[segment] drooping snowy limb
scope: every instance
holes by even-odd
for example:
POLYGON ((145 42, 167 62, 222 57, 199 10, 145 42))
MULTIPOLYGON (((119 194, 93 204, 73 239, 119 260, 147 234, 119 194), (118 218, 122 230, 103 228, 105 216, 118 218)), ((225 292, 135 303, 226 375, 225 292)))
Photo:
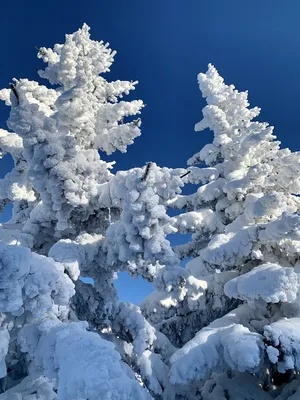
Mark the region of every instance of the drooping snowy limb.
POLYGON ((139 308, 129 303, 120 303, 118 312, 116 317, 113 323, 113 330, 128 343, 132 343, 134 351, 140 356, 146 349, 152 349, 156 339, 155 330, 144 318, 141 314, 139 308))
POLYGON ((259 370, 264 348, 263 337, 259 334, 255 332, 251 332, 248 327, 244 326, 243 322, 247 322, 253 315, 253 311, 248 306, 243 306, 228 314, 222 318, 216 320, 196 334, 197 335, 173 355, 171 359, 172 364, 171 371, 171 382, 176 383, 185 383, 195 380, 201 380, 208 376, 210 372, 229 368, 234 371, 241 372, 247 371, 253 373, 259 370))
POLYGON ((118 311, 119 303, 118 295, 113 283, 116 278, 116 274, 115 270, 109 267, 106 262, 106 257, 102 250, 104 236, 100 234, 93 234, 83 233, 73 240, 67 239, 59 240, 50 250, 48 254, 63 265, 67 273, 75 283, 75 294, 72 299, 71 308, 75 313, 75 320, 87 320, 91 327, 100 331, 111 326, 112 321, 115 319, 118 311), (83 282, 79 280, 79 276, 93 278, 93 284, 83 282))
POLYGON ((176 349, 164 335, 148 323, 141 313, 139 308, 129 303, 120 303, 119 311, 112 325, 112 329, 121 340, 123 349, 119 350, 123 358, 141 377, 143 383, 154 397, 167 400, 175 398, 176 388, 171 385, 168 378, 169 368, 170 370, 169 362, 170 358, 176 349))
POLYGON ((227 296, 246 301, 254 307, 260 306, 266 306, 266 303, 277 303, 281 302, 288 303, 292 303, 296 301, 299 294, 300 286, 300 274, 294 272, 294 268, 288 267, 284 268, 277 264, 267 263, 253 269, 249 272, 242 275, 231 280, 225 284, 224 291, 227 296))
MULTIPOLYGON (((118 344, 118 350, 121 354, 123 360, 131 366, 135 372, 141 375, 144 384, 154 395, 159 395, 163 392, 166 399, 168 399, 170 389, 166 372, 162 378, 159 371, 156 371, 155 365, 159 365, 165 372, 169 370, 169 360, 171 356, 176 350, 165 336, 148 323, 141 313, 138 307, 128 303, 123 303, 117 302, 116 298, 112 297, 110 302, 106 292, 98 292, 96 281, 94 286, 88 285, 89 290, 85 287, 87 284, 77 281, 75 286, 76 290, 75 302, 76 310, 76 314, 80 319, 84 317, 89 322, 90 326, 94 327, 98 330, 102 329, 103 337, 118 344), (105 323, 111 334, 111 339, 105 332, 105 323), (83 287, 78 296, 78 288, 83 287), (82 293, 82 300, 79 306, 80 297, 82 293)), ((115 292, 112 293, 116 296, 115 292)))
POLYGON ((27 367, 25 362, 20 354, 16 340, 20 328, 36 319, 52 314, 64 319, 67 313, 70 300, 74 293, 74 287, 70 279, 64 273, 63 265, 54 262, 54 260, 31 252, 28 248, 14 245, 10 245, 0 242, 0 261, 1 283, 0 319, 1 331, 1 373, 3 378, 6 374, 6 362, 9 368, 9 380, 19 379, 24 377, 24 373, 27 367), (7 359, 5 364, 4 357, 7 359))
POLYGON ((0 129, 0 159, 7 153, 11 154, 14 162, 14 169, 5 175, 4 179, 0 179, 0 206, 4 207, 7 203, 13 203, 13 222, 23 223, 26 217, 28 218, 30 212, 36 200, 36 196, 27 178, 27 168, 28 166, 23 154, 23 143, 21 137, 14 133, 0 129))
POLYGON ((267 343, 267 350, 268 356, 271 362, 277 365, 277 369, 281 374, 288 370, 293 370, 300 371, 300 318, 293 318, 287 319, 282 319, 269 325, 264 327, 264 333, 267 343))
POLYGON ((152 398, 139 384, 130 370, 120 361, 120 356, 114 348, 113 344, 101 338, 98 334, 86 331, 88 324, 83 322, 69 323, 63 323, 57 320, 46 319, 41 322, 23 329, 20 333, 19 338, 22 351, 27 352, 31 361, 29 369, 30 374, 43 373, 48 379, 57 379, 57 393, 59 399, 80 398, 94 400, 101 398, 113 398, 122 400, 129 399, 148 399, 152 398))
MULTIPOLYGON (((169 399, 170 393, 174 392, 168 380, 169 362, 170 357, 176 350, 165 336, 148 323, 142 315, 138 307, 128 303, 118 303, 116 292, 111 285, 112 296, 110 301, 106 290, 101 292, 97 289, 97 285, 86 284, 78 280, 75 286, 76 294, 72 300, 71 308, 75 307, 77 319, 87 319, 90 327, 94 327, 98 332, 102 330, 102 337, 118 345, 117 349, 121 356, 122 360, 126 362, 133 370, 141 376, 143 384, 154 396, 162 396, 163 399, 169 399), (106 329, 111 333, 107 336, 106 329)), ((107 280, 107 287, 111 283, 107 280)))
POLYGON ((169 396, 170 386, 165 372, 163 380, 152 364, 159 365, 165 371, 169 371, 168 362, 171 355, 175 350, 166 337, 152 327, 141 314, 139 308, 128 303, 120 303, 113 285, 114 274, 112 269, 106 269, 105 255, 101 251, 103 236, 83 234, 74 241, 68 240, 61 240, 51 249, 49 254, 62 263, 73 279, 77 279, 80 274, 84 276, 86 274, 94 279, 93 285, 77 281, 75 285, 76 293, 72 300, 71 308, 75 310, 76 317, 80 319, 86 319, 91 327, 103 332, 103 337, 106 338, 105 330, 109 329, 113 338, 118 337, 122 344, 126 343, 125 348, 122 352, 122 359, 128 363, 135 371, 141 375, 144 384, 154 395, 160 395, 169 396))
POLYGON ((162 360, 160 355, 149 351, 145 351, 138 360, 138 365, 141 376, 147 387, 154 398, 158 398, 164 400, 170 400, 176 398, 176 394, 178 390, 175 386, 170 383, 168 375, 169 373, 169 366, 165 364, 162 360))
POLYGON ((43 399, 52 400, 58 400, 57 391, 55 387, 55 381, 47 378, 43 376, 33 377, 29 376, 24 379, 17 385, 6 391, 0 395, 0 400, 28 400, 26 399, 35 400, 43 399))
POLYGON ((119 305, 116 317, 112 325, 113 330, 116 332, 117 336, 122 338, 129 343, 132 343, 132 348, 139 357, 145 350, 151 350, 157 353, 159 353, 163 361, 169 361, 170 357, 177 349, 173 346, 172 346, 167 337, 155 329, 143 316, 139 307, 130 303, 120 303, 119 305))
POLYGON ((101 247, 104 237, 100 234, 94 234, 82 233, 73 240, 69 239, 63 239, 54 244, 49 251, 49 256, 53 258, 57 261, 63 264, 65 269, 73 280, 77 280, 82 272, 85 277, 85 273, 89 271, 89 266, 95 259, 101 247))
POLYGON ((184 301, 179 302, 175 296, 167 292, 155 292, 146 297, 140 304, 143 314, 158 330, 166 335, 174 345, 180 348, 182 346, 195 336, 198 331, 214 320, 223 316, 225 310, 228 312, 237 307, 240 302, 239 300, 233 300, 223 294, 225 283, 237 275, 236 271, 229 271, 210 275, 204 268, 201 275, 199 272, 199 260, 195 259, 195 272, 192 265, 194 260, 188 263, 187 267, 193 279, 197 278, 193 290, 188 290, 184 301))
MULTIPOLYGON (((275 398, 264 391, 259 382, 256 378, 248 373, 223 374, 213 373, 210 379, 207 379, 200 391, 202 398, 206 400, 224 400, 228 399, 233 400, 272 400, 275 398)), ((292 400, 292 398, 284 397, 279 400, 292 400)), ((280 399, 276 397, 276 400, 280 399)))
POLYGON ((5 329, 1 328, 0 331, 0 344, 1 342, 0 349, 0 378, 6 377, 7 371, 5 359, 6 356, 8 351, 10 336, 8 330, 4 328, 5 329))
POLYGON ((52 309, 54 304, 67 306, 74 293, 74 287, 71 281, 65 273, 62 265, 49 258, 32 253, 29 249, 18 246, 7 245, 0 242, 0 251, 1 287, 2 293, 0 303, 0 312, 7 313, 17 316, 22 314, 26 311, 30 311, 34 317, 38 317, 43 315, 52 309))
POLYGON ((111 340, 120 354, 124 362, 132 368, 141 384, 147 388, 152 396, 156 399, 170 400, 176 398, 175 395, 181 392, 180 387, 174 387, 170 382, 168 377, 169 371, 169 362, 164 361, 169 359, 176 349, 172 347, 165 336, 159 333, 153 351, 147 350, 138 355, 134 352, 133 346, 129 343, 122 340, 114 335, 105 335, 106 339, 111 340), (162 344, 165 349, 162 350, 162 344))
POLYGON ((176 227, 178 232, 183 233, 181 234, 200 232, 202 235, 206 233, 213 233, 217 231, 222 231, 223 225, 219 220, 217 215, 212 210, 208 209, 204 209, 196 211, 191 211, 172 218, 171 221, 172 225, 176 227))

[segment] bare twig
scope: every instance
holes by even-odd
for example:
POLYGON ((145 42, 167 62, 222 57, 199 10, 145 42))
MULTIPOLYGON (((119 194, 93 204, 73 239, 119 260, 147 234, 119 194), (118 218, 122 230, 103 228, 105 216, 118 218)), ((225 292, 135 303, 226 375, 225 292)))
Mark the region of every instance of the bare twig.
POLYGON ((145 181, 146 180, 150 170, 152 164, 153 163, 149 162, 146 167, 145 173, 144 174, 142 178, 140 179, 143 181, 145 181))
POLYGON ((42 49, 37 47, 37 46, 34 46, 36 50, 38 50, 39 53, 43 56, 44 55, 45 57, 46 53, 42 50, 40 50, 42 49))
POLYGON ((180 176, 180 178, 182 178, 188 175, 191 171, 187 171, 186 173, 180 176))
POLYGON ((19 105, 19 96, 15 87, 13 83, 10 83, 10 87, 16 98, 19 105))
POLYGON ((139 117, 138 119, 133 121, 132 123, 136 126, 139 127, 140 125, 141 120, 139 117))

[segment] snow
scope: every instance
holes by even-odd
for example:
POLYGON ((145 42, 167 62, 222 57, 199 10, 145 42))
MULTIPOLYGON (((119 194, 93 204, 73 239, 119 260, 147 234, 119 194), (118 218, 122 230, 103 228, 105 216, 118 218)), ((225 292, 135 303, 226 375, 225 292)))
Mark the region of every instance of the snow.
POLYGON ((12 138, 17 135, 23 144, 22 156, 26 162, 26 172, 22 192, 18 197, 29 201, 27 194, 32 188, 39 193, 41 201, 35 205, 40 210, 30 214, 30 218, 26 223, 25 232, 37 237, 44 233, 51 240, 51 235, 62 236, 65 231, 74 231, 82 219, 86 220, 95 213, 99 186, 108 181, 112 175, 110 171, 112 165, 101 160, 98 148, 110 153, 118 149, 124 152, 129 144, 133 143, 133 139, 140 135, 140 122, 123 122, 124 117, 138 114, 143 106, 141 101, 117 102, 117 96, 134 89, 134 84, 129 82, 108 83, 97 74, 108 71, 113 61, 114 53, 104 43, 90 40, 88 26, 84 25, 82 29, 66 37, 65 44, 55 46, 54 50, 41 48, 38 54, 48 65, 44 71, 38 71, 41 77, 49 79, 52 84, 60 84, 59 88, 55 90, 24 79, 14 82, 20 100, 17 108, 13 107, 7 124, 15 133, 12 138), (45 227, 45 219, 52 222, 45 227))
POLYGON ((209 129, 213 132, 213 141, 189 159, 187 169, 160 167, 153 162, 127 171, 112 172, 113 162, 104 161, 99 150, 109 154, 127 149, 141 133, 140 113, 145 104, 140 100, 125 101, 124 96, 135 90, 136 81, 106 81, 102 74, 110 70, 115 54, 106 43, 90 40, 89 27, 85 24, 77 32, 67 35, 63 44, 39 49, 38 55, 47 65, 38 73, 55 87, 51 88, 26 79, 14 80, 14 86, 0 91, 0 98, 11 108, 8 125, 11 132, 0 130, 0 158, 10 152, 15 166, 0 182, 0 207, 13 204, 13 216, 9 223, 0 225, 0 357, 1 399, 29 400, 42 399, 121 399, 194 400, 200 397, 204 400, 294 399, 299 393, 299 306, 300 199, 300 153, 281 148, 270 125, 253 120, 259 115, 259 107, 250 108, 247 92, 238 92, 233 85, 227 85, 211 64, 205 74, 198 74, 199 87, 207 103, 202 112, 203 118, 195 127, 198 132, 209 129), (120 302, 114 282, 120 271, 153 283, 154 292, 138 306, 120 302), (186 234, 191 239, 183 245, 173 248, 170 234, 186 234), (193 194, 183 195, 184 184, 198 184, 193 194), (169 217, 170 207, 180 211, 169 217), (84 277, 92 280, 93 285, 82 281, 84 277))
POLYGON ((201 296, 194 308, 184 307, 176 302, 172 296, 158 291, 152 294, 141 304, 144 314, 175 342, 180 347, 171 358, 170 380, 175 385, 188 385, 187 399, 202 396, 204 400, 235 399, 250 399, 293 398, 298 386, 293 370, 298 372, 297 324, 291 320, 300 318, 298 260, 300 237, 299 232, 299 182, 300 164, 299 153, 293 153, 287 149, 280 149, 280 143, 273 134, 273 126, 252 120, 260 113, 259 107, 249 108, 248 92, 238 92, 233 85, 228 86, 213 66, 209 65, 208 72, 198 75, 199 87, 208 104, 203 110, 203 118, 194 128, 199 132, 209 128, 214 134, 213 143, 207 145, 188 160, 189 169, 188 181, 201 184, 196 192, 189 195, 178 195, 167 204, 182 212, 173 219, 174 225, 180 233, 192 233, 192 240, 176 251, 181 259, 192 257, 185 267, 193 277, 207 283, 201 286, 201 296), (279 385, 276 371, 283 372, 290 370, 290 382, 279 385), (275 364, 274 369, 269 369, 268 358, 275 364), (242 306, 235 308, 242 301, 242 306))
POLYGON ((9 333, 6 329, 1 329, 0 332, 0 344, 1 342, 0 349, 0 378, 2 378, 6 376, 7 372, 5 360, 6 355, 7 355, 9 343, 10 338, 9 333))
POLYGON ((104 239, 102 235, 93 234, 93 235, 86 233, 79 236, 73 241, 69 239, 63 239, 54 244, 49 251, 49 256, 64 265, 64 267, 70 276, 73 280, 77 280, 79 278, 81 271, 84 272, 85 268, 94 260, 104 239))
POLYGON ((55 390, 55 386, 54 381, 50 380, 43 376, 39 376, 35 378, 28 376, 19 384, 8 390, 4 393, 0 395, 0 400, 38 400, 42 399, 53 400, 58 400, 57 393, 55 390))
POLYGON ((21 331, 20 338, 22 351, 28 352, 33 359, 30 367, 31 373, 40 372, 50 379, 57 379, 57 395, 60 400, 87 398, 91 400, 102 398, 107 400, 112 398, 125 400, 134 398, 138 400, 151 399, 132 376, 128 375, 127 370, 120 360, 120 356, 115 350, 113 344, 101 338, 98 334, 86 331, 87 323, 72 323, 66 324, 53 320, 46 320, 36 325, 34 332, 25 328, 21 331), (35 335, 37 342, 33 347, 32 336, 35 335))
POLYGON ((252 373, 259 369, 263 348, 262 336, 254 332, 250 332, 249 329, 240 324, 232 323, 236 316, 231 314, 216 320, 196 334, 197 335, 171 357, 171 382, 175 384, 185 384, 186 382, 207 378, 210 371, 217 371, 221 368, 226 368, 230 367, 233 371, 242 372, 247 371, 252 373))
POLYGON ((283 373, 287 370, 295 369, 296 371, 300 371, 300 318, 292 318, 288 319, 282 319, 264 327, 264 335, 270 345, 268 345, 268 354, 269 358, 272 363, 277 363, 277 367, 279 372, 283 373))
POLYGON ((243 261, 248 257, 251 252, 253 246, 253 242, 256 240, 257 234, 257 227, 250 227, 240 231, 236 233, 220 234, 213 237, 208 246, 200 253, 204 261, 210 264, 214 264, 220 266, 232 268, 236 265, 243 261))
POLYGON ((231 280, 225 284, 224 291, 227 296, 236 298, 242 300, 247 301, 249 305, 257 306, 261 300, 267 303, 289 302, 287 303, 295 302, 297 298, 300 286, 300 275, 294 272, 294 268, 283 268, 277 264, 267 263, 253 269, 249 272, 242 275, 231 280))
POLYGON ((215 180, 219 177, 219 171, 215 168, 202 168, 190 167, 186 170, 190 172, 190 173, 188 177, 189 182, 194 184, 201 183, 206 183, 215 180))
POLYGON ((71 281, 63 272, 63 268, 53 260, 37 254, 31 253, 29 249, 18 246, 6 245, 0 242, 0 253, 1 285, 2 294, 0 301, 0 312, 9 312, 16 316, 24 313, 24 311, 31 311, 34 316, 39 317, 52 309, 53 304, 63 305, 67 305, 74 292, 74 287, 71 281))
POLYGON ((217 230, 218 219, 211 209, 204 209, 203 210, 187 212, 176 217, 172 217, 172 222, 179 232, 184 234, 187 233, 199 231, 207 232, 213 232, 217 230))
MULTIPOLYGON (((225 400, 229 398, 232 400, 271 400, 274 398, 266 392, 262 390, 254 376, 247 374, 238 373, 231 378, 223 374, 212 374, 212 378, 206 381, 201 390, 201 394, 205 400, 225 400)), ((295 399, 289 398, 287 400, 297 400, 295 399)), ((286 400, 288 398, 283 398, 286 400)))
MULTIPOLYGON (((64 43, 55 45, 53 49, 39 48, 38 56, 47 64, 45 70, 38 71, 40 76, 56 86, 52 89, 26 79, 14 80, 14 90, 4 89, 0 91, 0 97, 11 109, 7 127, 14 132, 0 130, 0 156, 11 153, 15 164, 13 170, 0 181, 0 206, 13 202, 13 217, 9 224, 0 226, 1 293, 0 300, 2 345, 0 349, 2 383, 5 398, 90 399, 150 399, 149 391, 139 384, 132 368, 137 369, 137 355, 152 350, 163 336, 143 318, 138 308, 120 303, 113 282, 120 265, 110 266, 107 256, 107 227, 120 218, 124 198, 129 191, 125 184, 128 172, 114 176, 111 172, 113 162, 103 162, 98 149, 110 154, 117 150, 124 152, 140 133, 141 121, 139 117, 132 121, 132 117, 139 114, 144 105, 141 100, 126 101, 123 97, 135 89, 137 82, 123 81, 107 82, 101 75, 109 70, 115 54, 106 43, 91 40, 87 24, 76 32, 67 36, 64 43), (117 336, 124 346, 133 346, 132 355, 133 368, 126 365, 112 343, 117 336), (93 286, 80 282, 79 276, 90 276, 94 282, 93 286), (9 371, 6 377, 6 363, 9 371), (89 322, 79 322, 80 318, 89 322)), ((170 188, 166 187, 162 181, 158 184, 160 192, 166 197, 174 197, 183 181, 179 178, 182 170, 169 172, 170 188)), ((164 213, 164 207, 152 202, 154 219, 164 213)), ((168 341, 166 337, 159 348, 168 347, 168 341)), ((157 248, 157 243, 149 243, 149 250, 157 248)))

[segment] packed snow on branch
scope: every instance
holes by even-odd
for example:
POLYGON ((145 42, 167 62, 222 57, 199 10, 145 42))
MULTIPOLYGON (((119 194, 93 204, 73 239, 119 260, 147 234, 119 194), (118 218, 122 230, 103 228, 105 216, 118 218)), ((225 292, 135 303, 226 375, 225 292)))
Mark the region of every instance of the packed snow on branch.
POLYGON ((0 157, 11 154, 15 166, 0 182, 0 209, 12 203, 12 220, 0 225, 0 400, 100 400, 152 399, 159 400, 272 400, 296 400, 300 395, 300 216, 300 153, 281 148, 270 125, 256 121, 260 108, 250 108, 247 92, 238 92, 233 85, 228 86, 212 65, 198 76, 199 87, 206 102, 202 120, 196 124, 196 131, 212 130, 213 140, 189 159, 187 168, 167 168, 151 163, 126 171, 113 171, 114 163, 102 160, 102 153, 125 152, 140 134, 142 100, 126 101, 125 96, 135 89, 136 81, 107 81, 102 74, 109 72, 116 53, 105 43, 91 40, 88 26, 84 24, 77 32, 67 35, 63 44, 56 44, 53 49, 41 47, 37 55, 47 66, 38 72, 49 86, 25 79, 14 79, 10 87, 0 91, 0 98, 11 108, 6 130, 0 129, 0 157), (153 293, 138 306, 120 301, 114 283, 121 271, 153 283, 153 293), (171 234, 188 235, 191 239, 183 245, 172 246, 169 239, 171 234), (197 185, 192 194, 184 195, 185 184, 197 185), (176 215, 171 217, 169 209, 177 209, 176 215))

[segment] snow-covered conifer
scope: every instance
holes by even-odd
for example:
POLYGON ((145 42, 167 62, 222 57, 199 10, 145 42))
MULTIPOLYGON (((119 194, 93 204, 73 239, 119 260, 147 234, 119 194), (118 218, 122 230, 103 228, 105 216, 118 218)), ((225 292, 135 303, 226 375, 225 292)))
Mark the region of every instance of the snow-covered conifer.
POLYGON ((209 128, 214 134, 214 140, 191 158, 187 169, 161 168, 154 163, 127 171, 112 172, 112 164, 101 159, 101 151, 110 154, 117 150, 124 152, 140 133, 141 119, 125 121, 141 112, 143 102, 119 100, 134 89, 137 82, 118 81, 108 82, 102 75, 110 69, 115 54, 105 43, 90 40, 89 27, 85 25, 52 49, 40 48, 38 55, 48 66, 38 74, 55 87, 51 89, 33 81, 15 79, 8 89, 0 90, 0 97, 11 108, 8 124, 10 131, 0 130, 0 156, 12 154, 14 169, 0 181, 0 208, 12 203, 13 213, 10 222, 0 225, 0 391, 0 399, 86 399, 233 400, 266 399, 291 400, 300 395, 300 304, 300 225, 299 210, 300 155, 279 147, 270 125, 253 120, 259 115, 259 108, 249 108, 248 94, 226 84, 211 64, 207 72, 198 76, 201 91, 207 102, 202 119, 196 126, 197 132, 209 128), (153 283, 155 291, 138 306, 120 302, 113 282, 121 270, 153 283), (187 244, 172 248, 167 236, 173 233, 192 234, 187 244), (195 193, 183 196, 181 189, 187 182, 200 185, 195 193), (168 206, 181 211, 171 218, 167 212, 168 206), (179 263, 188 258, 192 258, 183 269, 179 263), (91 278, 93 283, 85 283, 81 277, 91 278))
POLYGON ((133 170, 115 176, 111 171, 113 164, 102 160, 99 150, 110 154, 117 150, 124 152, 140 133, 141 118, 127 121, 126 118, 139 114, 144 104, 140 100, 126 101, 121 98, 134 89, 137 82, 118 81, 108 82, 102 75, 110 69, 115 53, 104 43, 91 40, 88 25, 84 26, 76 32, 66 36, 65 43, 55 45, 53 49, 39 48, 38 56, 48 65, 38 74, 54 85, 54 90, 28 79, 15 79, 10 88, 0 91, 0 97, 11 108, 8 124, 10 131, 0 130, 1 157, 10 152, 14 161, 14 169, 0 181, 0 199, 2 207, 9 203, 13 205, 12 220, 0 226, 1 318, 1 330, 0 363, 2 399, 90 399, 151 399, 150 393, 162 393, 165 387, 170 385, 166 377, 152 371, 157 364, 163 370, 169 369, 165 363, 175 351, 166 338, 147 322, 137 306, 120 302, 113 282, 119 270, 130 270, 129 263, 113 262, 110 234, 106 237, 107 228, 114 222, 122 221, 123 206, 130 190, 126 185, 137 173, 133 170), (93 284, 84 283, 79 277, 93 278, 93 284), (163 353, 163 359, 153 352, 163 353))
MULTIPOLYGON (((192 241, 178 249, 179 257, 193 256, 186 266, 193 276, 207 282, 207 288, 203 291, 201 307, 187 316, 177 316, 176 321, 160 321, 160 327, 172 339, 170 327, 175 326, 184 345, 172 356, 170 378, 172 383, 200 387, 200 397, 205 400, 234 399, 295 399, 300 392, 298 376, 300 351, 299 331, 300 315, 300 281, 299 268, 300 230, 299 203, 300 153, 281 148, 273 133, 273 127, 253 120, 259 115, 259 108, 249 108, 247 92, 239 92, 232 86, 227 86, 214 67, 210 64, 207 73, 198 75, 199 85, 207 104, 203 111, 203 120, 196 125, 197 132, 208 128, 214 132, 213 143, 207 145, 189 160, 189 181, 201 184, 196 193, 188 196, 178 196, 173 202, 173 206, 187 211, 175 218, 175 224, 179 229, 192 233, 192 241), (206 168, 196 166, 205 162, 206 168)), ((144 303, 145 314, 151 316, 154 306, 151 297, 144 303)), ((192 393, 187 392, 187 398, 192 398, 192 393)))

